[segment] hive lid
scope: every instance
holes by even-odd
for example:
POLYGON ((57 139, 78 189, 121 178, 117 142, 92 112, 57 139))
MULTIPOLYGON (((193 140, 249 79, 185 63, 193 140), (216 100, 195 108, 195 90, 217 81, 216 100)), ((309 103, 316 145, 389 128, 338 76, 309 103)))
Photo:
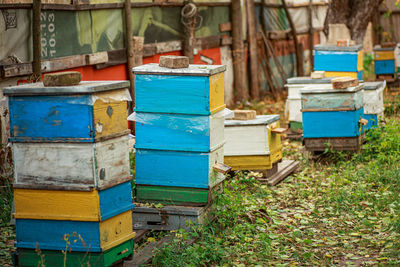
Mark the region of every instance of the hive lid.
POLYGON ((394 51, 396 47, 397 46, 389 47, 381 47, 381 45, 375 45, 373 49, 373 51, 394 51))
POLYGON ((247 120, 225 120, 225 126, 231 126, 244 125, 248 126, 257 125, 265 125, 270 124, 280 119, 280 115, 259 115, 255 118, 257 119, 247 120))
POLYGON ((340 47, 333 45, 315 45, 314 48, 314 50, 319 51, 329 51, 348 52, 356 52, 360 51, 363 47, 362 45, 357 45, 345 47, 340 47))
POLYGON ((82 81, 79 85, 73 86, 65 86, 49 87, 45 87, 42 82, 37 83, 33 83, 16 86, 7 87, 3 89, 3 94, 8 96, 37 95, 59 95, 82 94, 87 94, 105 91, 128 88, 130 85, 129 81, 82 81))
POLYGON ((331 93, 355 93, 363 89, 363 84, 359 84, 358 86, 346 88, 347 89, 333 89, 331 84, 322 84, 320 85, 310 85, 300 90, 301 94, 310 94, 331 93))
POLYGON ((165 206, 159 209, 145 206, 140 203, 135 203, 135 207, 132 210, 133 214, 138 213, 156 214, 158 215, 162 214, 169 215, 193 216, 199 216, 204 213, 207 208, 208 207, 200 207, 178 206, 165 206))
POLYGON ((217 74, 226 70, 226 65, 208 65, 192 64, 187 68, 172 69, 163 67, 161 67, 156 63, 150 63, 142 66, 134 67, 132 70, 134 74, 148 74, 171 75, 194 76, 209 76, 217 74))
POLYGON ((377 81, 375 82, 365 82, 364 85, 364 90, 376 90, 381 88, 385 88, 386 86, 386 81, 377 81))
POLYGON ((327 77, 319 79, 312 79, 311 77, 307 76, 305 77, 294 77, 287 79, 287 84, 330 84, 332 79, 336 77, 327 77))

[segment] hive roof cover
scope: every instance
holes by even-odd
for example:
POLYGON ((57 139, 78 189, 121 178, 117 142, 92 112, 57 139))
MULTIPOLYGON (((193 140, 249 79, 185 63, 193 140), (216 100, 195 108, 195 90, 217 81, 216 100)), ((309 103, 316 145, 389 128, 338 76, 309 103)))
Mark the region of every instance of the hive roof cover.
POLYGON ((257 119, 247 120, 225 120, 225 126, 231 126, 244 125, 248 126, 255 125, 265 125, 270 124, 280 119, 280 115, 259 115, 255 118, 257 119))
POLYGON ((134 67, 132 70, 134 74, 150 74, 173 75, 197 76, 209 76, 217 74, 226 70, 226 65, 208 65, 192 64, 187 68, 183 68, 173 69, 169 68, 161 67, 156 63, 150 63, 142 66, 134 67))

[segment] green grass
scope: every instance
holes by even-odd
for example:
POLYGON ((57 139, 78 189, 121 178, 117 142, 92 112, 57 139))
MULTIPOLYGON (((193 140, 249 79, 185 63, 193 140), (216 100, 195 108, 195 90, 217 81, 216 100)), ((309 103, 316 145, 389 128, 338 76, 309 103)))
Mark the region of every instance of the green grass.
POLYGON ((192 237, 190 233, 180 233, 174 242, 156 254, 153 263, 158 266, 211 265, 229 266, 235 264, 240 266, 255 265, 291 266, 318 265, 338 266, 347 265, 400 265, 400 184, 400 122, 391 119, 385 126, 371 131, 368 135, 368 143, 360 154, 349 156, 344 153, 332 152, 327 151, 325 157, 332 160, 310 162, 299 153, 285 153, 301 160, 302 170, 275 187, 268 187, 261 184, 254 178, 257 174, 253 173, 247 174, 239 173, 227 182, 224 194, 218 196, 216 220, 208 226, 197 229, 194 234, 200 238, 196 244, 188 247, 183 245, 183 239, 192 237))

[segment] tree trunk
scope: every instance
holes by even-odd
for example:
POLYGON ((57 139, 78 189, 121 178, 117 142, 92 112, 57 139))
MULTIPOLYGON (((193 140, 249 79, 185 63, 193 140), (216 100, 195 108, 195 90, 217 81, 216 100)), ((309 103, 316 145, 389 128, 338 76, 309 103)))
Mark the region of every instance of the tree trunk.
POLYGON ((325 35, 328 35, 329 29, 329 24, 342 23, 346 25, 350 29, 351 38, 356 41, 357 44, 362 44, 366 31, 368 24, 372 19, 375 12, 378 12, 379 6, 384 0, 331 0, 327 15, 324 26, 324 31, 325 35))

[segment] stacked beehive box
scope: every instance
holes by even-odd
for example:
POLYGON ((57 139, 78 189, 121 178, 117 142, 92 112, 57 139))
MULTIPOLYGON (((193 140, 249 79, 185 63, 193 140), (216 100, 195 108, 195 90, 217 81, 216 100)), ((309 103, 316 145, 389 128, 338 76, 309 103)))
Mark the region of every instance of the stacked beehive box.
POLYGON ((363 50, 361 45, 357 45, 353 46, 343 47, 324 45, 316 45, 314 48, 314 71, 325 71, 326 77, 341 77, 346 76, 354 78, 363 79, 363 50))
POLYGON ((301 97, 300 90, 310 85, 319 84, 330 84, 332 79, 331 77, 327 78, 313 79, 310 77, 295 77, 287 79, 287 83, 285 86, 288 90, 288 96, 287 98, 285 112, 289 121, 289 128, 294 131, 301 130, 302 128, 302 124, 301 101, 301 97))
POLYGON ((280 125, 280 115, 259 115, 255 119, 245 120, 225 120, 225 132, 226 142, 224 150, 225 160, 224 158, 226 164, 232 167, 232 170, 273 170, 274 164, 282 159, 282 148, 280 131, 276 131, 280 125))
POLYGON ((377 79, 390 80, 394 80, 396 71, 395 56, 395 46, 391 47, 382 47, 378 45, 374 47, 374 64, 375 74, 377 77, 377 79))
POLYGON ((384 115, 384 111, 383 94, 386 87, 386 81, 380 81, 376 82, 365 82, 364 85, 363 101, 364 105, 364 118, 368 120, 368 124, 366 125, 366 129, 370 129, 374 126, 378 125, 379 121, 383 119, 384 115))
POLYGON ((302 105, 303 135, 305 148, 310 151, 324 151, 328 143, 332 149, 340 150, 359 151, 361 143, 361 135, 364 130, 362 123, 366 123, 363 119, 364 114, 363 101, 363 85, 341 89, 333 89, 331 85, 317 85, 307 87, 301 91, 302 105))
POLYGON ((14 194, 17 243, 20 266, 35 266, 44 261, 47 266, 108 266, 132 254, 133 250, 132 238, 134 234, 132 228, 132 192, 130 182, 129 152, 127 122, 126 120, 129 82, 82 82, 78 86, 44 87, 42 82, 3 89, 9 100, 11 138, 14 164, 14 194))
POLYGON ((157 64, 148 64, 132 69, 135 74, 135 126, 136 136, 135 147, 136 151, 135 158, 136 200, 140 202, 156 202, 173 205, 180 205, 203 206, 209 204, 213 189, 223 181, 225 177, 214 169, 214 164, 223 163, 224 127, 224 117, 222 111, 225 107, 224 100, 224 76, 225 66, 193 65, 176 69, 161 67, 157 64))

